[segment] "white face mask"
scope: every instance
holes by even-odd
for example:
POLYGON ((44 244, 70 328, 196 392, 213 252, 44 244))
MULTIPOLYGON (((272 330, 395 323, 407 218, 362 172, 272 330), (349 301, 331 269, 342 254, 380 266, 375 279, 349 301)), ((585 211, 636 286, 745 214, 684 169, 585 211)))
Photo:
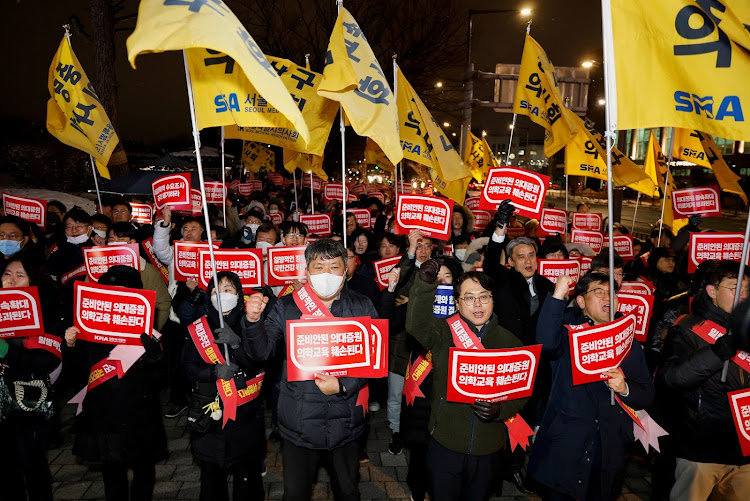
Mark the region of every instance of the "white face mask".
POLYGON ((262 254, 265 258, 267 254, 267 249, 274 246, 274 245, 268 242, 264 241, 256 241, 256 248, 258 248, 262 249, 262 254))
POLYGON ((464 260, 466 254, 466 250, 468 249, 455 249, 454 252, 455 257, 459 260, 462 261, 464 260))
POLYGON ((320 273, 322 274, 310 275, 310 282, 312 287, 319 296, 323 298, 329 298, 337 292, 343 283, 344 276, 335 275, 330 273, 320 273))
POLYGON ((226 293, 221 293, 212 295, 211 300, 212 304, 217 311, 220 311, 219 304, 219 299, 221 299, 221 307, 222 313, 228 312, 234 309, 237 305, 238 301, 238 297, 236 294, 226 293))
POLYGON ((259 224, 251 223, 250 224, 246 224, 245 227, 250 229, 251 230, 253 234, 255 234, 260 225, 259 224))
POLYGON ((70 237, 72 236, 65 237, 67 238, 67 242, 76 245, 80 245, 84 243, 89 239, 89 235, 85 233, 83 234, 78 236, 70 237))
POLYGON ((106 232, 105 230, 101 230, 93 229, 93 232, 101 238, 106 240, 106 232))

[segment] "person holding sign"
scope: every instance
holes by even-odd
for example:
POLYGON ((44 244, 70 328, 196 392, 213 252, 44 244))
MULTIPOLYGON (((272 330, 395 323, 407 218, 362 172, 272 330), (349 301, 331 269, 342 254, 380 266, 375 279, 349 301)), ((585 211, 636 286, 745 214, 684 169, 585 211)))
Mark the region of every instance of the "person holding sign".
POLYGON ((526 404, 527 398, 500 402, 476 401, 473 405, 446 401, 448 384, 448 367, 450 363, 450 347, 467 347, 467 342, 479 349, 509 348, 522 346, 520 340, 499 324, 494 313, 493 283, 489 276, 480 272, 466 272, 454 284, 454 296, 458 304, 458 314, 446 319, 436 318, 433 313, 433 305, 438 283, 439 264, 434 260, 428 260, 420 266, 410 292, 406 323, 406 329, 424 348, 432 351, 433 379, 429 427, 432 437, 428 447, 427 458, 432 499, 437 501, 462 499, 485 500, 489 498, 496 474, 496 466, 501 459, 507 436, 504 421, 514 416, 526 404))
MULTIPOLYGON (((290 501, 310 499, 310 489, 320 461, 329 465, 335 500, 359 500, 359 438, 364 430, 364 409, 368 405, 366 399, 361 403, 359 392, 367 384, 367 379, 346 377, 338 378, 321 373, 312 381, 289 381, 287 375, 286 358, 282 370, 278 408, 280 434, 283 439, 282 458, 284 474, 284 500, 290 501)), ((249 297, 246 304, 246 314, 242 321, 243 347, 253 361, 266 361, 277 350, 285 350, 287 322, 310 316, 343 318, 354 317, 379 318, 369 299, 345 287, 344 277, 348 259, 346 251, 341 244, 329 238, 323 238, 308 245, 305 251, 307 285, 281 298, 270 308, 265 321, 261 321, 261 315, 267 306, 268 298, 258 293, 249 297)))
POLYGON ((651 406, 654 395, 654 387, 639 343, 633 343, 621 366, 600 374, 602 381, 579 385, 573 385, 573 363, 569 340, 570 332, 581 326, 597 326, 610 322, 610 299, 609 276, 601 273, 589 273, 579 280, 574 291, 576 306, 566 309, 566 297, 573 280, 567 274, 558 278, 554 292, 543 304, 535 336, 552 362, 552 387, 547 407, 532 450, 528 467, 529 475, 544 487, 542 500, 615 500, 622 489, 627 446, 634 441, 633 420, 622 405, 611 405, 610 390, 614 391, 625 405, 635 409, 641 409, 651 406))

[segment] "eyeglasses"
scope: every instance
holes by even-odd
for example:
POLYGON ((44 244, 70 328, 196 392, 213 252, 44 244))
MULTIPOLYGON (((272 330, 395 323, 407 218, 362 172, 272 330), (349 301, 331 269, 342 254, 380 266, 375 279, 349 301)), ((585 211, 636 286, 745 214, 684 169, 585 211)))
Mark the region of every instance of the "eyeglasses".
POLYGON ((472 305, 476 304, 477 299, 482 304, 488 304, 493 296, 490 294, 483 294, 478 296, 467 296, 459 298, 467 304, 472 305))
POLYGON ((298 239, 305 238, 305 236, 299 233, 291 233, 286 235, 286 238, 293 238, 298 239))
MULTIPOLYGON (((744 287, 740 289, 740 294, 746 296, 750 295, 750 288, 748 287, 744 287)), ((731 287, 730 287, 719 285, 719 287, 724 288, 730 290, 733 294, 737 294, 736 293, 737 286, 731 287)))
POLYGON ((0 240, 14 240, 19 241, 23 239, 23 235, 21 234, 11 233, 5 234, 7 233, 0 233, 0 240))
POLYGON ((610 293, 610 291, 606 289, 600 288, 596 288, 588 291, 585 294, 593 293, 596 297, 601 299, 604 298, 609 297, 610 293))
POLYGON ((73 230, 73 229, 81 231, 85 230, 90 226, 87 224, 80 223, 76 224, 69 224, 65 226, 65 230, 73 230))

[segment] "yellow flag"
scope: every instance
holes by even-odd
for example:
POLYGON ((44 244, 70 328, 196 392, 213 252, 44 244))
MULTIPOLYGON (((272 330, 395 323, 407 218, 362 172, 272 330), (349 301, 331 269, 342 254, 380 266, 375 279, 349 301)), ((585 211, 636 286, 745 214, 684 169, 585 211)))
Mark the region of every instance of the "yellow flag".
POLYGON ((246 170, 250 172, 256 173, 265 165, 266 165, 273 153, 267 148, 256 142, 243 141, 242 162, 246 170))
POLYGON ((442 180, 434 169, 428 167, 429 174, 435 190, 459 204, 463 205, 465 200, 466 193, 468 185, 471 182, 472 176, 467 177, 449 182, 442 180))
MULTIPOLYGON (((227 70, 231 67, 233 72, 242 71, 251 82, 255 90, 274 108, 289 121, 305 142, 311 142, 311 135, 300 110, 274 68, 245 28, 227 6, 220 0, 141 0, 135 32, 127 39, 128 59, 135 68, 135 59, 140 53, 198 48, 216 51, 215 55, 227 57, 221 62, 217 62, 211 73, 220 69, 227 70), (234 68, 235 61, 241 70, 234 68), (230 66, 230 57, 233 62, 230 66)), ((234 119, 228 118, 215 125, 224 125, 235 123, 234 119)), ((229 96, 224 103, 229 111, 229 96)))
POLYGON ((385 170, 391 171, 395 171, 395 167, 390 161, 378 144, 374 142, 371 138, 367 138, 365 149, 365 163, 371 165, 376 165, 385 170))
MULTIPOLYGON (((653 176, 653 183, 656 183, 657 187, 659 193, 663 193, 664 214, 662 222, 671 228, 674 220, 672 202, 672 190, 676 188, 672 174, 668 167, 659 142, 655 140, 654 132, 651 132, 648 148, 644 162, 645 170, 649 177, 653 176), (665 181, 664 175, 667 175, 667 180, 665 181)), ((644 193, 650 196, 655 194, 644 193)))
POLYGON ((303 173, 308 174, 312 171, 316 175, 325 181, 328 181, 328 175, 323 169, 323 158, 320 156, 302 153, 297 152, 293 150, 284 149, 283 158, 285 169, 290 173, 294 172, 298 167, 303 173))
POLYGON ((108 168, 106 164, 103 164, 97 160, 95 160, 95 164, 97 171, 101 177, 107 179, 111 179, 111 176, 109 172, 108 168))
POLYGON ((485 138, 480 139, 470 132, 467 134, 466 146, 464 156, 464 162, 474 178, 479 182, 483 182, 485 180, 489 167, 500 166, 495 158, 485 138))
POLYGON ((527 33, 521 63, 513 108, 514 113, 527 116, 534 122, 546 129, 544 147, 544 152, 547 157, 551 157, 570 142, 578 131, 575 122, 570 119, 570 115, 564 113, 565 108, 555 74, 555 69, 542 47, 527 33))
POLYGON ((342 6, 330 38, 323 76, 318 92, 322 96, 341 103, 349 121, 358 135, 372 138, 383 150, 394 165, 403 158, 398 131, 398 112, 393 94, 378 62, 367 40, 352 15, 342 6))
POLYGON ((63 38, 49 68, 48 81, 48 89, 50 97, 47 103, 47 130, 61 142, 92 155, 96 162, 100 175, 108 179, 110 178, 107 166, 111 155, 119 141, 118 137, 86 74, 76 57, 66 37, 63 38))
POLYGON ((722 190, 726 192, 736 194, 741 197, 746 204, 748 201, 747 196, 738 183, 741 178, 731 170, 724 160, 720 151, 711 135, 697 130, 692 133, 698 138, 700 142, 716 178, 722 190))
POLYGON ((659 197, 659 187, 663 175, 666 171, 666 160, 656 139, 653 132, 651 130, 648 147, 648 152, 645 158, 644 172, 649 178, 627 186, 648 196, 655 197, 659 197))
POLYGON ((690 162, 707 168, 711 168, 711 164, 708 160, 700 140, 692 129, 674 128, 673 131, 674 138, 672 152, 672 159, 690 162))
POLYGON ((482 142, 483 142, 485 163, 486 164, 491 167, 500 166, 500 164, 498 160, 493 153, 491 148, 487 142, 485 137, 483 137, 482 142))
POLYGON ((234 61, 228 55, 209 49, 186 49, 186 54, 192 82, 198 128, 227 125, 224 137, 262 142, 322 156, 339 104, 316 94, 323 74, 313 72, 288 60, 274 57, 267 58, 302 114, 311 134, 311 140, 307 143, 302 139, 292 123, 274 107, 260 94, 234 61))
POLYGON ((616 124, 618 129, 632 129, 668 126, 700 130, 722 137, 737 140, 750 140, 750 124, 744 114, 750 110, 750 37, 747 27, 750 22, 750 3, 745 0, 699 1, 685 0, 604 0, 612 6, 613 61, 616 78, 617 111, 616 124))

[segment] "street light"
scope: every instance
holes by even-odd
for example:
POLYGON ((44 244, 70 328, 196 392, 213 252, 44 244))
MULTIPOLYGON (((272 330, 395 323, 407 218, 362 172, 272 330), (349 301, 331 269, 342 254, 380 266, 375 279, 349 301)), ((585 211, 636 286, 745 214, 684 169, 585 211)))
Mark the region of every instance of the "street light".
POLYGON ((442 88, 443 86, 443 82, 439 81, 435 84, 436 89, 437 88, 442 88))
POLYGON ((443 126, 447 128, 450 127, 450 123, 446 121, 447 122, 443 122, 443 126))
POLYGON ((604 98, 600 98, 598 101, 598 103, 600 106, 604 106, 606 103, 605 99, 604 98))

